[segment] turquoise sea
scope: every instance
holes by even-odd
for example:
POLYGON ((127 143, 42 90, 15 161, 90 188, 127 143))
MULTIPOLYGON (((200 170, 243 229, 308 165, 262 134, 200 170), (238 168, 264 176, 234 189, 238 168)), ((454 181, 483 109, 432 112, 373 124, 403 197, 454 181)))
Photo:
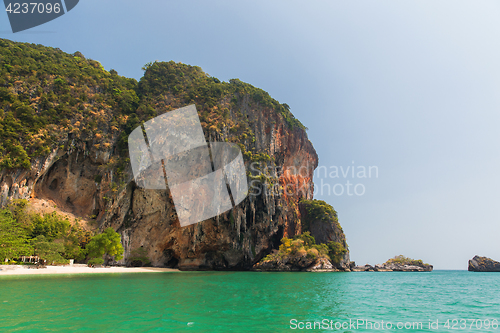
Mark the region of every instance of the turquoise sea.
POLYGON ((0 277, 0 332, 241 332, 292 332, 296 331, 381 332, 397 331, 412 332, 500 332, 500 273, 475 273, 463 271, 436 271, 428 273, 377 272, 333 273, 269 273, 247 272, 188 272, 146 273, 0 277))

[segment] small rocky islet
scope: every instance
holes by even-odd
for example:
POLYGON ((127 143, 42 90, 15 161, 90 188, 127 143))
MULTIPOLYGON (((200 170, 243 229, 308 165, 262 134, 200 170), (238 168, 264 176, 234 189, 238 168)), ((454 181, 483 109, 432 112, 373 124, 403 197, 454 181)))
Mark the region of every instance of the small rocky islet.
POLYGON ((469 260, 468 265, 468 271, 477 272, 500 272, 500 262, 494 260, 486 257, 483 257, 476 255, 473 259, 469 260))
POLYGON ((433 265, 425 264, 421 266, 415 265, 390 264, 383 264, 376 264, 374 267, 368 264, 364 266, 356 266, 351 270, 357 272, 363 271, 376 272, 431 272, 433 269, 433 265))
POLYGON ((406 257, 402 255, 399 255, 386 261, 385 263, 381 264, 377 264, 373 266, 368 264, 361 266, 355 266, 351 268, 351 271, 358 272, 431 272, 433 269, 433 265, 428 264, 419 259, 417 260, 406 257))
POLYGON ((393 258, 382 264, 358 266, 353 261, 345 262, 339 262, 329 257, 327 253, 322 253, 318 256, 312 256, 302 249, 293 249, 299 246, 303 246, 303 241, 292 240, 291 244, 285 243, 279 250, 274 252, 260 262, 253 266, 253 270, 260 271, 294 271, 317 272, 337 272, 341 271, 348 272, 429 272, 433 270, 433 265, 425 263, 421 260, 416 260, 400 255, 393 258))

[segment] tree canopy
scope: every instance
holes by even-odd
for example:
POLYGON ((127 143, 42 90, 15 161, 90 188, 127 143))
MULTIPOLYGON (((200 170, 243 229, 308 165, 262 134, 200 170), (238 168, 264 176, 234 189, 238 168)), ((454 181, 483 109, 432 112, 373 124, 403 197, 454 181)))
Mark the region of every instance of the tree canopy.
POLYGON ((32 245, 34 254, 45 260, 49 263, 66 263, 67 261, 63 258, 62 254, 64 251, 64 247, 62 243, 50 242, 44 235, 40 235, 30 241, 32 245))
POLYGON ((104 232, 93 237, 89 243, 88 243, 86 248, 88 252, 88 258, 91 259, 97 258, 101 258, 105 255, 113 256, 116 261, 123 259, 123 247, 121 243, 121 238, 119 234, 115 232, 113 228, 109 227, 104 232))
POLYGON ((61 216, 54 212, 45 214, 27 213, 27 200, 17 200, 4 209, 0 210, 0 263, 6 259, 13 260, 25 256, 36 255, 50 263, 54 262, 57 264, 66 263, 68 259, 74 259, 81 262, 85 260, 88 253, 88 259, 102 258, 106 254, 113 256, 118 260, 122 259, 123 249, 120 235, 111 228, 106 229, 103 233, 92 236, 91 232, 82 228, 77 222, 72 224, 68 219, 61 216))
MULTIPOLYGON (((173 62, 153 62, 144 66, 145 73, 140 82, 121 76, 114 70, 106 71, 98 61, 86 58, 79 52, 69 54, 57 49, 43 46, 0 39, 0 169, 30 168, 33 158, 47 155, 55 149, 67 149, 78 140, 87 142, 96 149, 115 146, 122 155, 126 156, 128 134, 140 124, 164 112, 193 103, 197 106, 204 129, 212 135, 224 135, 228 141, 241 143, 248 148, 254 140, 254 134, 244 110, 248 107, 263 109, 278 116, 291 128, 306 128, 291 114, 289 105, 279 103, 263 90, 234 78, 226 83, 208 75, 199 67, 173 62)), ((113 166, 117 177, 124 169, 123 163, 118 162, 113 166)), ((252 159, 252 149, 243 152, 246 159, 252 159)))
POLYGON ((2 262, 7 258, 14 258, 25 255, 31 255, 32 248, 29 242, 28 233, 14 217, 13 213, 8 209, 0 210, 0 261, 2 262))

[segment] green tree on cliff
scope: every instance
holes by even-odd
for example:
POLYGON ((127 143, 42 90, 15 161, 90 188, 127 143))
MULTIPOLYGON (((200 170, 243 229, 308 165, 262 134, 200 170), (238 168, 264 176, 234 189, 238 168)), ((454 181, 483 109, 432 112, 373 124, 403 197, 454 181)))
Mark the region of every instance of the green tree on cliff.
POLYGON ((327 244, 329 253, 329 256, 333 263, 338 264, 342 259, 344 255, 347 251, 343 245, 339 242, 332 241, 327 244))
POLYGON ((54 212, 42 215, 36 214, 31 215, 32 226, 31 237, 35 238, 40 235, 44 235, 47 240, 52 241, 56 239, 60 239, 64 237, 68 234, 71 229, 71 224, 67 218, 66 219, 54 212))

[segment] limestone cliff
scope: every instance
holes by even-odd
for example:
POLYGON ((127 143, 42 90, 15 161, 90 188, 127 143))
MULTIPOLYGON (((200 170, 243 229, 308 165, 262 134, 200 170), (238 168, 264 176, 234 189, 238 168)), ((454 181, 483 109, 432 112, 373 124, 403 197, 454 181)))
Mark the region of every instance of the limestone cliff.
POLYGON ((281 242, 279 250, 275 250, 258 263, 253 266, 253 269, 259 271, 351 271, 351 263, 349 259, 349 253, 344 233, 338 221, 337 213, 332 206, 321 200, 312 200, 302 199, 299 204, 299 210, 301 214, 301 221, 302 233, 292 238, 284 237, 281 242))
POLYGON ((97 62, 85 59, 82 54, 68 55, 58 50, 0 40, 1 64, 0 100, 3 111, 0 117, 4 125, 11 118, 20 123, 24 121, 20 115, 27 113, 40 125, 30 127, 17 142, 11 132, 1 132, 2 140, 13 144, 6 148, 0 176, 0 204, 4 205, 11 200, 21 198, 41 200, 63 212, 68 212, 83 219, 89 226, 101 229, 111 226, 121 234, 125 253, 122 263, 130 264, 131 253, 138 248, 145 252, 153 266, 178 267, 182 269, 247 269, 278 247, 283 236, 292 237, 301 233, 303 228, 299 203, 300 199, 312 199, 314 170, 318 163, 318 157, 301 123, 293 117, 286 104, 280 104, 263 91, 238 80, 222 82, 205 74, 200 68, 171 62, 146 64, 144 77, 139 82, 121 77, 114 71, 106 72, 97 62), (180 227, 169 191, 140 189, 134 184, 126 143, 127 135, 144 121, 174 109, 194 103, 197 107, 207 141, 239 142, 244 155, 251 194, 234 209, 215 218, 185 228, 180 227), (43 64, 32 61, 38 53, 50 54, 53 68, 57 68, 57 75, 43 74, 43 64), (9 55, 17 52, 26 58, 33 71, 21 69, 9 55), (53 90, 62 91, 60 97, 53 90))

